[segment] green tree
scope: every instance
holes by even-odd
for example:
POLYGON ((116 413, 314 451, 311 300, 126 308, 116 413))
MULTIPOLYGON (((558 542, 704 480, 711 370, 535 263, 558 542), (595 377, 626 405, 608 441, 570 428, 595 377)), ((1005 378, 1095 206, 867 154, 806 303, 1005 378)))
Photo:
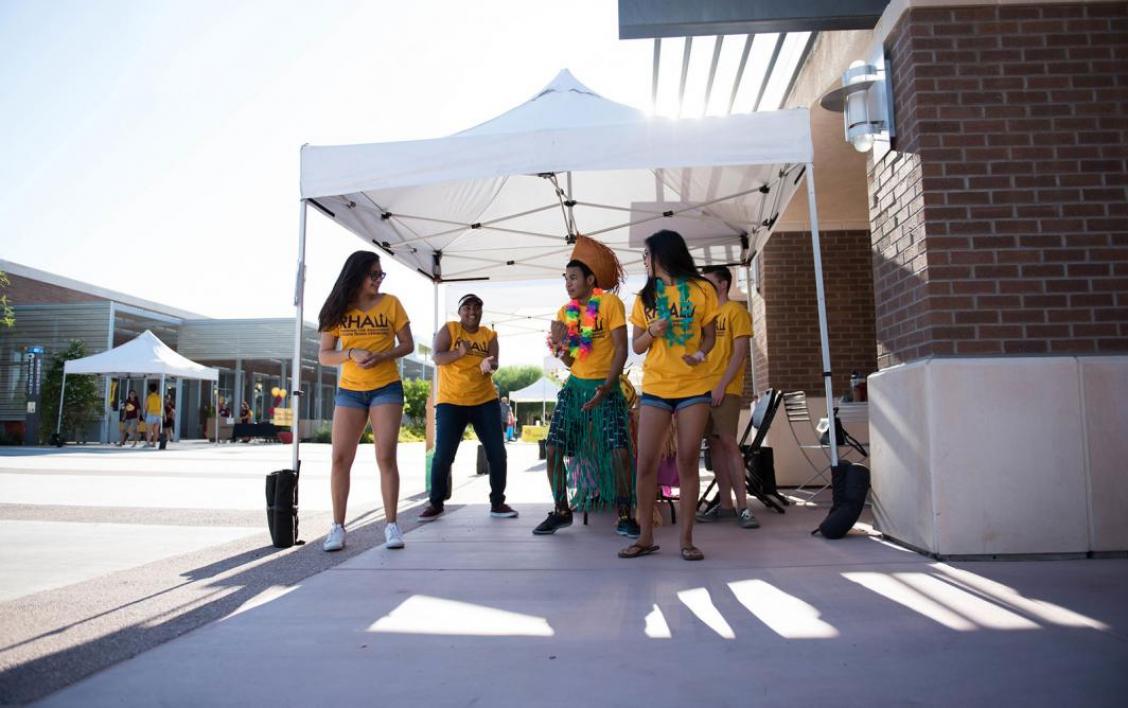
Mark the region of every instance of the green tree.
POLYGON ((414 420, 421 421, 425 418, 426 410, 426 402, 430 392, 430 382, 425 379, 405 379, 402 383, 404 389, 405 405, 405 413, 414 420))
MULTIPOLYGON (((101 404, 95 377, 91 375, 77 375, 68 377, 64 398, 61 433, 65 439, 70 431, 70 437, 77 440, 86 424, 96 419, 101 404)), ((45 374, 40 390, 41 412, 40 442, 47 442, 55 431, 65 361, 81 358, 87 355, 86 345, 81 340, 71 340, 65 350, 53 356, 45 374)))
POLYGON ((4 271, 0 270, 0 325, 13 328, 15 321, 13 304, 9 301, 7 294, 2 292, 10 286, 10 280, 4 271))
POLYGON ((493 381, 497 386, 501 396, 508 396, 511 392, 528 386, 535 382, 544 374, 540 367, 529 365, 522 366, 510 366, 500 367, 493 375, 493 381))

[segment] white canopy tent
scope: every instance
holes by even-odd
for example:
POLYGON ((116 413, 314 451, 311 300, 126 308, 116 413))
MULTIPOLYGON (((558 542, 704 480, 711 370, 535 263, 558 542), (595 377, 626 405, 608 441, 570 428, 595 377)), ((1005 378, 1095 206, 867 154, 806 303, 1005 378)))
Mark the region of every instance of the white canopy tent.
POLYGON ((511 404, 519 403, 542 402, 542 422, 546 417, 546 403, 550 401, 555 402, 561 387, 555 382, 543 376, 530 385, 516 391, 510 392, 508 397, 511 404))
MULTIPOLYGON (((298 278, 294 304, 301 323, 304 280, 306 206, 312 206, 391 257, 422 274, 437 287, 441 283, 473 281, 514 281, 554 277, 560 273, 577 234, 594 236, 615 250, 627 271, 640 269, 644 238, 664 227, 681 232, 698 263, 748 266, 803 177, 813 174, 809 113, 804 109, 679 120, 655 118, 597 95, 565 70, 530 100, 489 121, 449 137, 406 142, 302 148, 298 278)), ((832 403, 829 356, 814 185, 807 179, 828 411, 832 403)), ((295 331, 295 369, 300 361, 300 328, 295 331)))
MULTIPOLYGON (((218 370, 198 364, 171 349, 148 329, 133 339, 110 350, 86 357, 65 362, 60 398, 56 434, 60 432, 64 396, 67 375, 98 374, 107 376, 140 377, 160 376, 160 389, 163 395, 165 378, 170 377, 217 381, 219 377, 218 370)), ((218 422, 217 418, 217 438, 218 442, 218 422)))

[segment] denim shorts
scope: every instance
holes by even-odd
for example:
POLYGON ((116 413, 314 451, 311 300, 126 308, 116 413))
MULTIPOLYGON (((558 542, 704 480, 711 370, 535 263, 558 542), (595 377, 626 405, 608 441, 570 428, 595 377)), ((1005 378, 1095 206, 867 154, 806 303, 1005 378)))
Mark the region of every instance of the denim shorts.
POLYGON ((341 407, 366 410, 374 406, 394 404, 403 406, 404 402, 404 394, 401 381, 398 380, 379 388, 365 391, 360 391, 338 388, 334 400, 335 405, 341 407))
POLYGON ((699 395, 676 398, 667 398, 645 393, 641 396, 640 404, 646 406, 652 406, 668 412, 675 413, 690 406, 700 404, 709 404, 711 400, 711 395, 709 391, 699 395))

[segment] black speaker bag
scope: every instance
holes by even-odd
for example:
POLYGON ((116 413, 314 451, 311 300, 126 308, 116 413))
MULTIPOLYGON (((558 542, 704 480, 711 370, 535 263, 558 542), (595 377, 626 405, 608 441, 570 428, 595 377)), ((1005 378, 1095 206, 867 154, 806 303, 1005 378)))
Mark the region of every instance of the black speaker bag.
POLYGON ((273 545, 278 548, 289 548, 298 541, 298 476, 293 470, 285 469, 270 473, 266 477, 267 521, 273 545))
POLYGON ((774 454, 771 447, 761 447, 748 453, 749 461, 749 487, 755 487, 755 493, 777 495, 778 493, 774 469, 774 454))
POLYGON ((861 515, 870 485, 870 472, 868 468, 859 464, 841 461, 832 471, 832 508, 814 533, 820 533, 825 537, 831 539, 840 539, 848 533, 861 515))

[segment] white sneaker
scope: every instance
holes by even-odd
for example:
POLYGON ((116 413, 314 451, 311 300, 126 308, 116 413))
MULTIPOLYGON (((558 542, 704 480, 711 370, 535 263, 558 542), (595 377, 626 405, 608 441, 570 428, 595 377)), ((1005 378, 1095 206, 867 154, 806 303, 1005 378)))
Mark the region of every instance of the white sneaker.
POLYGON ((338 551, 344 548, 345 544, 345 529, 342 524, 333 523, 325 540, 323 546, 323 550, 329 552, 338 551))
POLYGON ((402 532, 395 521, 386 524, 385 529, 385 537, 386 539, 385 548, 390 549, 400 549, 404 548, 405 544, 402 532))

